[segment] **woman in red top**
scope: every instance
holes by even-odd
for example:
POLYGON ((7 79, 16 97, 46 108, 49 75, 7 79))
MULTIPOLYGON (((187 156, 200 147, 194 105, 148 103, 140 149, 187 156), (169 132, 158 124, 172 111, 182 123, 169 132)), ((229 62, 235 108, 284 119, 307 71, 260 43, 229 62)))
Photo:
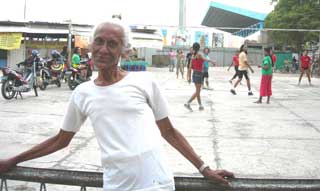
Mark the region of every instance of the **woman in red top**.
POLYGON ((301 69, 301 73, 299 78, 299 82, 298 85, 300 85, 303 74, 306 72, 308 78, 309 84, 310 86, 311 84, 311 73, 310 69, 311 63, 311 58, 306 54, 309 52, 305 51, 304 51, 303 55, 300 57, 301 69))
MULTIPOLYGON (((193 83, 194 82, 196 90, 189 100, 184 106, 191 111, 192 111, 190 104, 196 97, 199 105, 199 110, 203 110, 204 108, 201 103, 201 96, 200 98, 201 87, 203 83, 203 72, 202 74, 203 69, 203 65, 205 61, 206 61, 210 62, 214 64, 214 61, 206 59, 199 53, 200 45, 199 43, 195 42, 193 45, 193 53, 190 66, 188 70, 191 71, 191 69, 193 70, 192 79, 193 83)), ((188 78, 190 82, 191 80, 191 72, 188 72, 188 78)))

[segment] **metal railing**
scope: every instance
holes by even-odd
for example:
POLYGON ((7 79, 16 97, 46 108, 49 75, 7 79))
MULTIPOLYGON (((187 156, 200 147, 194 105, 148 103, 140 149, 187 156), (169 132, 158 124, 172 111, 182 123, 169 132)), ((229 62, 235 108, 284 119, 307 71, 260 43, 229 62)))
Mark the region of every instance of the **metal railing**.
MULTIPOLYGON (((242 191, 320 191, 320 179, 250 179, 238 178, 230 180, 230 187, 225 187, 204 178, 196 177, 175 177, 175 183, 176 191, 242 191)), ((24 167, 17 167, 6 173, 0 174, 1 182, 0 191, 8 191, 7 180, 12 180, 34 182, 40 182, 40 191, 46 191, 46 184, 57 184, 75 186, 79 186, 81 191, 85 191, 87 187, 102 187, 103 182, 102 177, 102 173, 98 172, 71 171, 67 170, 44 169, 24 167)))

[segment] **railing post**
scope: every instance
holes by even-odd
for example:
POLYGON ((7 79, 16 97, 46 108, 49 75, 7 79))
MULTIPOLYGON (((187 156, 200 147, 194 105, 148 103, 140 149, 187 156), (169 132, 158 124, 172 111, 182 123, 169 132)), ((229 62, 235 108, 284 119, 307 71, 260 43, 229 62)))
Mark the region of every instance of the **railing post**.
POLYGON ((40 191, 46 191, 46 184, 45 183, 41 183, 40 186, 40 191))
POLYGON ((5 191, 8 191, 7 183, 6 179, 1 179, 1 182, 0 191, 3 191, 3 185, 5 189, 5 191))

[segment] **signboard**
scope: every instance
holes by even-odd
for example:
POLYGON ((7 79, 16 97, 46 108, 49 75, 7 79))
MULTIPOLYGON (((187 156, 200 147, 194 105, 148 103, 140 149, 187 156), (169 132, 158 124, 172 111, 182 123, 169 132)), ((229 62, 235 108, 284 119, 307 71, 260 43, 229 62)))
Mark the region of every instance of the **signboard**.
POLYGON ((68 44, 66 43, 68 42, 56 41, 33 41, 29 40, 31 41, 26 41, 26 48, 37 49, 61 49, 68 44))
POLYGON ((23 33, 10 33, 6 32, 8 33, 0 33, 0 49, 11 50, 16 49, 20 49, 22 34, 23 33))
POLYGON ((161 30, 163 37, 163 45, 167 45, 167 29, 161 29, 161 30))
POLYGON ((202 31, 196 31, 195 34, 195 42, 198 42, 199 43, 201 47, 208 47, 209 45, 209 43, 208 34, 202 31))

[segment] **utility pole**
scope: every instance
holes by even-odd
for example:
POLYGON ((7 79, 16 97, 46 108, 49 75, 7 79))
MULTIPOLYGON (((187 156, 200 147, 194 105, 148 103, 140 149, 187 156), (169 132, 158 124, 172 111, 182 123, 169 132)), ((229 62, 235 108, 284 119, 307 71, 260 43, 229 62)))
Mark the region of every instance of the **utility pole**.
POLYGON ((318 50, 319 55, 318 56, 318 76, 320 76, 320 31, 319 33, 319 37, 318 50))
POLYGON ((24 3, 24 21, 26 21, 26 12, 27 0, 25 0, 24 3))
POLYGON ((177 36, 180 36, 180 41, 181 45, 183 45, 186 43, 182 43, 181 40, 182 40, 181 38, 185 38, 186 24, 186 0, 180 0, 179 3, 179 27, 177 31, 177 36))
POLYGON ((186 22, 186 1, 184 0, 180 0, 179 5, 179 29, 181 30, 185 30, 186 22))
POLYGON ((71 47, 72 43, 71 45, 72 41, 72 22, 70 18, 68 21, 67 19, 68 25, 68 62, 70 67, 71 65, 72 52, 71 48, 73 47, 71 47))

